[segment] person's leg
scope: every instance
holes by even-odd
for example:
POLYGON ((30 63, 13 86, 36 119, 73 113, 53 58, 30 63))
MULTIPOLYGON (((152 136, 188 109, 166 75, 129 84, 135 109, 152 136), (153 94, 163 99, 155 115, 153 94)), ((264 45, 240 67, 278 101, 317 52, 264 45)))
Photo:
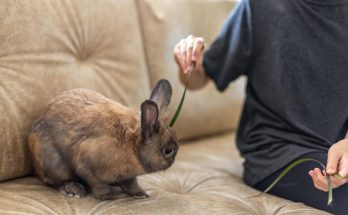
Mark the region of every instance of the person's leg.
MULTIPOLYGON (((348 214, 348 184, 345 184, 342 186, 333 190, 333 202, 332 206, 327 206, 328 193, 319 190, 314 187, 312 180, 308 173, 312 169, 317 167, 321 169, 321 168, 317 163, 313 162, 306 162, 297 166, 289 172, 279 182, 269 193, 274 195, 288 199, 297 202, 301 202, 309 206, 326 211, 339 215, 348 214)), ((258 189, 262 191, 266 189, 284 169, 282 169, 277 172, 254 186, 257 190, 258 189)), ((327 153, 310 153, 302 157, 307 157, 316 159, 320 161, 325 165, 327 161, 327 153)))

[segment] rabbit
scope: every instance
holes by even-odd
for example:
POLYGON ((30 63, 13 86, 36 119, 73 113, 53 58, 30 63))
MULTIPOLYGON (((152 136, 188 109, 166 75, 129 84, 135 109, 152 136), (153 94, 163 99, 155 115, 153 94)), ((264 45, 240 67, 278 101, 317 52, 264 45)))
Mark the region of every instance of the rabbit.
POLYGON ((28 144, 33 163, 35 173, 44 183, 57 189, 65 195, 80 198, 86 196, 89 190, 98 200, 111 200, 117 197, 112 185, 118 185, 124 193, 137 198, 144 198, 149 197, 143 189, 138 185, 137 176, 167 169, 173 164, 179 147, 175 132, 168 124, 164 116, 165 110, 170 102, 172 94, 172 88, 168 80, 160 80, 156 85, 151 94, 150 99, 146 100, 141 104, 140 111, 125 106, 107 98, 93 90, 83 89, 75 89, 66 91, 52 99, 40 117, 33 123, 28 139, 28 144))

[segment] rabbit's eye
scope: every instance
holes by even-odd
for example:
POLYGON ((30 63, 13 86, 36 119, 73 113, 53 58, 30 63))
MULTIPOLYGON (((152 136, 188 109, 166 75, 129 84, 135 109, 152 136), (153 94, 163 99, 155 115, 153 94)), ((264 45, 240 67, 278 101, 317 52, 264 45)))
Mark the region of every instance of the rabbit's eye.
POLYGON ((162 149, 162 151, 163 155, 167 158, 170 158, 175 152, 176 148, 173 146, 168 146, 170 147, 166 147, 162 149))

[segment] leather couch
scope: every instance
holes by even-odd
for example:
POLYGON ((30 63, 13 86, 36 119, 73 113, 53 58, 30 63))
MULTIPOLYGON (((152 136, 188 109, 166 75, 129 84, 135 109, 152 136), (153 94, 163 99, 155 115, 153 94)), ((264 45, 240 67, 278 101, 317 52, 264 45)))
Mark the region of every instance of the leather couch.
POLYGON ((81 199, 66 197, 50 187, 46 186, 32 174, 31 158, 28 153, 27 138, 30 125, 42 110, 49 99, 65 90, 75 88, 88 88, 96 90, 108 97, 130 106, 137 106, 148 97, 153 86, 161 78, 169 79, 173 86, 174 95, 170 108, 173 114, 184 88, 179 82, 177 71, 172 55, 173 46, 182 38, 190 34, 203 36, 209 45, 218 33, 224 20, 235 4, 235 0, 46 0, 37 1, 17 0, 1 0, 0 5, 0 180, 0 214, 326 214, 310 207, 266 194, 258 197, 250 198, 260 192, 245 185, 241 177, 243 161, 235 147, 235 131, 243 98, 243 78, 232 84, 224 93, 219 93, 211 82, 204 90, 188 92, 183 110, 175 126, 181 145, 175 164, 169 170, 139 177, 139 182, 151 197, 144 199, 135 199, 122 194, 119 199, 112 201, 99 201, 91 196, 81 199))

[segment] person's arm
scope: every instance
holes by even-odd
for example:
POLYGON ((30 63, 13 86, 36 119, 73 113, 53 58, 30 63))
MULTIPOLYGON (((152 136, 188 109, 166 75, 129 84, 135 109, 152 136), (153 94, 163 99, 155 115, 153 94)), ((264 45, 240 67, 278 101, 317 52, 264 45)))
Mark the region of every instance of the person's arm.
POLYGON ((195 71, 193 71, 189 86, 190 89, 198 89, 206 85, 208 80, 212 80, 219 91, 223 91, 228 87, 229 83, 233 81, 242 75, 248 75, 248 71, 253 58, 253 42, 252 13, 250 1, 248 0, 241 0, 233 10, 225 21, 219 34, 204 54, 202 57, 202 49, 204 42, 203 38, 191 36, 181 40, 174 48, 174 56, 179 68, 180 80, 185 83, 186 79, 185 75, 188 71, 190 65, 192 61, 196 61, 197 63, 195 71))
POLYGON ((195 37, 191 35, 186 38, 181 40, 174 48, 174 57, 177 64, 179 68, 179 76, 181 81, 185 86, 187 79, 188 73, 191 68, 192 62, 196 62, 195 68, 193 70, 190 79, 190 83, 188 86, 189 89, 199 89, 205 86, 209 80, 209 79, 204 70, 202 63, 203 59, 203 55, 202 53, 204 45, 204 39, 201 37, 195 37))

